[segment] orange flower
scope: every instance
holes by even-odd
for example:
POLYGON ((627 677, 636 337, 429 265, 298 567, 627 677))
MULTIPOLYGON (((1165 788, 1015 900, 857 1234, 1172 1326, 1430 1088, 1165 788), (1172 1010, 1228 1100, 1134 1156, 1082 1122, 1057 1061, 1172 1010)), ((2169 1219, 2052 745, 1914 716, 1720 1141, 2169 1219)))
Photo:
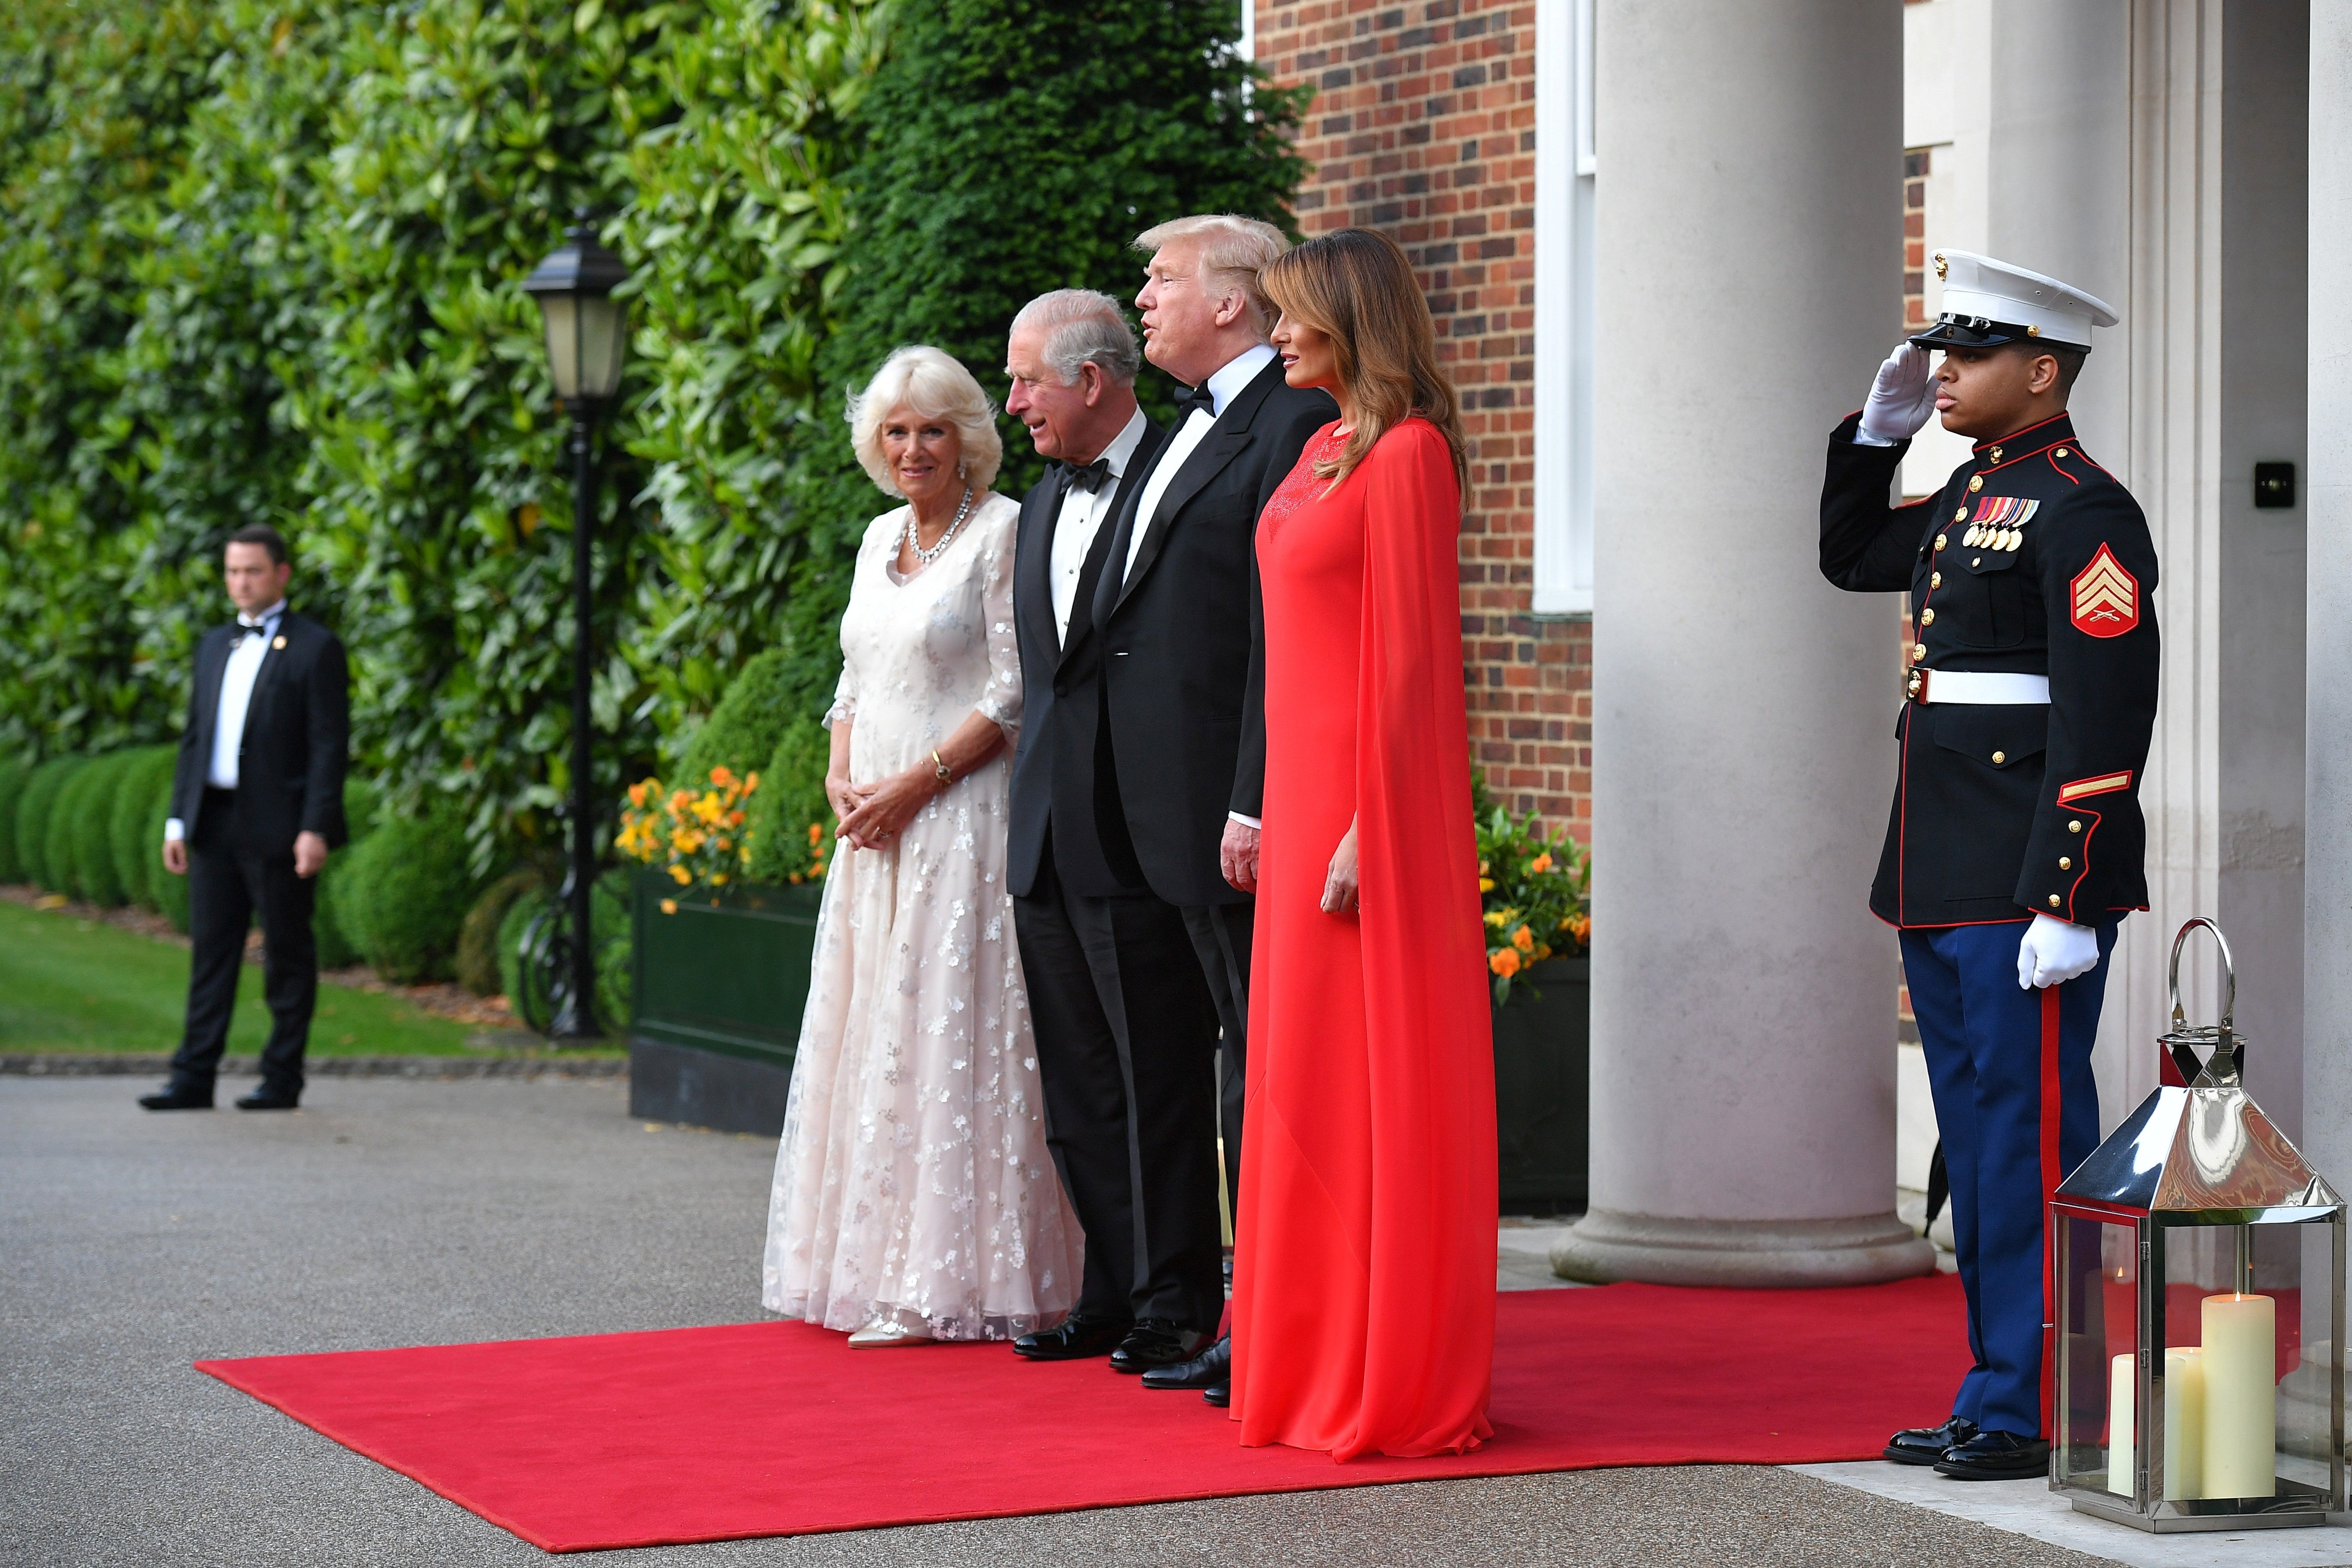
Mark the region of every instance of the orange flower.
POLYGON ((823 837, 823 829, 820 824, 811 823, 808 828, 808 841, 813 848, 821 845, 823 837))
POLYGON ((1549 870, 1553 863, 1550 854, 1547 852, 1538 856, 1529 863, 1528 869, 1530 874, 1540 874, 1549 870))
POLYGON ((1590 915, 1579 914, 1570 923, 1570 932, 1578 942, 1584 944, 1588 940, 1591 923, 1590 915))
POLYGON ((674 915, 677 910, 678 906, 675 899, 666 898, 659 901, 659 909, 666 915, 674 915))
POLYGON ((1532 934, 1528 927, 1523 924, 1513 933, 1511 940, 1514 946, 1521 952, 1530 952, 1535 945, 1532 934))
POLYGON ((651 779, 629 786, 627 793, 632 806, 641 808, 645 805, 649 785, 654 783, 651 779))
POLYGON ((709 775, 711 784, 720 788, 730 788, 737 783, 735 776, 724 764, 712 769, 709 775))
POLYGON ((1521 966, 1520 954, 1513 948, 1500 948, 1490 953, 1489 963, 1490 969, 1496 974, 1507 978, 1515 975, 1521 966))
POLYGON ((669 868, 670 873, 676 882, 682 886, 690 884, 692 880, 691 873, 682 865, 674 865, 669 868))
POLYGON ((746 815, 741 809, 737 809, 729 813, 725 819, 727 825, 732 826, 740 826, 745 820, 746 815))
POLYGON ((748 795, 756 791, 760 784, 761 775, 756 770, 747 774, 742 784, 742 794, 748 795))

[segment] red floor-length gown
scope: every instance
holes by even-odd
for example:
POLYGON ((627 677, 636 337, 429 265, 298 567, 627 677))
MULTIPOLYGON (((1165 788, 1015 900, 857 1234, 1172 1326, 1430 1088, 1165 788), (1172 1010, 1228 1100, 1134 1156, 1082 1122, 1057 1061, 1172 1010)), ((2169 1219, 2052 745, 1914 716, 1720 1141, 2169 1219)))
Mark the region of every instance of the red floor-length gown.
POLYGON ((1389 430, 1336 489, 1310 469, 1345 445, 1335 426, 1319 433, 1265 510, 1256 535, 1265 610, 1266 755, 1234 1308, 1232 1408, 1243 1443, 1327 1449, 1338 1459, 1469 1451, 1486 1437, 1495 1312, 1497 1178, 1493 1057, 1470 793, 1457 583, 1458 487, 1445 438, 1418 416, 1389 430), (1353 816, 1358 824, 1360 914, 1327 915, 1319 908, 1329 860, 1353 816))

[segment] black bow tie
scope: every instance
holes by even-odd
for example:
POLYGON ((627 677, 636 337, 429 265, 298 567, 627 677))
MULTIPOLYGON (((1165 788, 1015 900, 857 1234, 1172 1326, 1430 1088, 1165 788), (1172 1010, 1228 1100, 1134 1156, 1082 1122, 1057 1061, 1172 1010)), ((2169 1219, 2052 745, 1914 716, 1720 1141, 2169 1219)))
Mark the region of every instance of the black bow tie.
POLYGON ((1181 423, 1189 416, 1190 412, 1196 408, 1208 413, 1214 418, 1216 412, 1213 393, 1205 382, 1201 385, 1182 391, 1175 401, 1181 423))
POLYGON ((1090 493, 1097 493, 1109 478, 1109 466, 1107 457, 1083 466, 1061 464, 1067 488, 1083 489, 1090 493))

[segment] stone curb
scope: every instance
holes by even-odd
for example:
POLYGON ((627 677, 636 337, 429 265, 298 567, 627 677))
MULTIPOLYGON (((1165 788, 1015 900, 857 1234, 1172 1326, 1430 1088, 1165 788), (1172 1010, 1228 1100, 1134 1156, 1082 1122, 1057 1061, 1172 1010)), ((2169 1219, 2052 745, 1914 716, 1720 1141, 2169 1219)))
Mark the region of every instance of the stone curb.
MULTIPOLYGON (((306 1077, 433 1079, 535 1079, 542 1078, 595 1080, 625 1078, 629 1065, 625 1059, 610 1058, 572 1058, 503 1054, 496 1057, 327 1057, 308 1058, 305 1065, 306 1077)), ((0 1053, 0 1077, 77 1078, 166 1075, 171 1058, 158 1054, 90 1053, 0 1053)), ((224 1076, 254 1077, 259 1072, 257 1056, 228 1056, 220 1068, 224 1076)))

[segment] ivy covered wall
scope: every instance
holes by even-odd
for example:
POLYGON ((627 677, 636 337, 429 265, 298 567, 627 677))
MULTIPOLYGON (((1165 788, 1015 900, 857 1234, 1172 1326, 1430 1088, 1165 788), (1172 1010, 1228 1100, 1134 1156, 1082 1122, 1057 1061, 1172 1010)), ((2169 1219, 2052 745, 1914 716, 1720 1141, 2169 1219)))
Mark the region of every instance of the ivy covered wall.
POLYGON ((1229 47, 1237 18, 1224 0, 18 0, 0 16, 0 753, 36 756, 173 737, 182 721, 193 642, 226 613, 217 579, 220 540, 245 521, 276 522, 296 543, 296 605, 334 625, 353 652, 358 760, 401 811, 436 799, 460 811, 483 863, 551 839, 549 808, 567 792, 571 492, 525 275, 583 205, 630 265, 634 353, 623 405, 605 427, 597 566, 599 768, 606 792, 677 754, 735 670, 763 648, 782 647, 814 707, 830 686, 844 558, 883 499, 847 462, 841 399, 898 342, 931 340, 960 354, 1000 397, 1003 325, 1024 298, 1067 283, 1133 291, 1132 234, 1187 210, 1242 210, 1286 223, 1298 96, 1256 88, 1229 47))

